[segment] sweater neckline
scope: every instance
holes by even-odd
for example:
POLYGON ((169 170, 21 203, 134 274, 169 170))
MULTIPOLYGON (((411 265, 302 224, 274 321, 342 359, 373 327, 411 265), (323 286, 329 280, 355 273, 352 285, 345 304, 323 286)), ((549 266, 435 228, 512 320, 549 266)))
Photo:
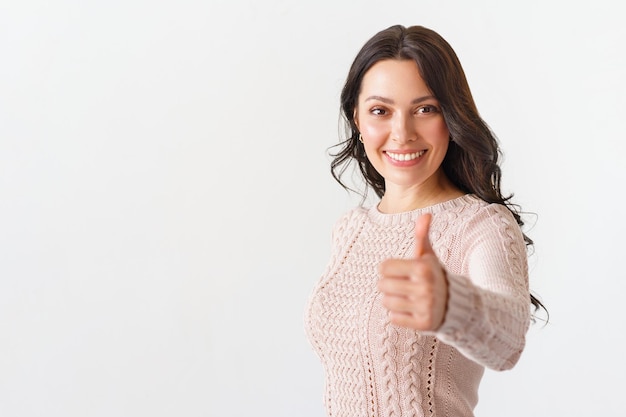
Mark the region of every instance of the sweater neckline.
POLYGON ((427 213, 435 214, 444 211, 474 203, 481 200, 476 196, 472 194, 465 194, 465 195, 426 207, 404 212, 390 214, 379 211, 377 203, 368 210, 368 217, 373 223, 385 226, 390 226, 410 222, 414 222, 418 216, 427 213))

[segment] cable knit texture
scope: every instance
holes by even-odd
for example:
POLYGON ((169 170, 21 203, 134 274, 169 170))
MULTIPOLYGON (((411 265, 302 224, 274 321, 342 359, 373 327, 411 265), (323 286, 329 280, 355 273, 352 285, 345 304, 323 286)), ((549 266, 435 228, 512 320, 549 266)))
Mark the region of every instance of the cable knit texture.
POLYGON ((501 371, 513 367, 522 352, 530 320, 527 257, 526 248, 521 231, 511 213, 502 205, 488 204, 471 194, 430 207, 398 214, 382 214, 375 208, 355 208, 344 215, 335 226, 332 237, 333 250, 328 266, 313 291, 305 316, 307 334, 325 369, 326 383, 324 402, 329 417, 472 416, 478 399, 478 387, 485 367, 501 371), (449 295, 447 313, 443 324, 437 332, 419 332, 390 324, 376 287, 379 262, 389 258, 411 258, 414 253, 414 225, 420 214, 433 213, 429 236, 434 250, 447 271, 449 295))

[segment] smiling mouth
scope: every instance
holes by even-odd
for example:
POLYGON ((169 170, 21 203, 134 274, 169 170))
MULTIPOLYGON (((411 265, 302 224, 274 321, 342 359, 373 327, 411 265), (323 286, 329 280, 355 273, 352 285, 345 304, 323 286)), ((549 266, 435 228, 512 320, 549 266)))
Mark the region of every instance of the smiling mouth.
POLYGON ((387 155, 392 159, 398 161, 409 161, 414 160, 422 156, 426 151, 427 150, 423 150, 418 152, 412 153, 400 153, 386 152, 387 155))

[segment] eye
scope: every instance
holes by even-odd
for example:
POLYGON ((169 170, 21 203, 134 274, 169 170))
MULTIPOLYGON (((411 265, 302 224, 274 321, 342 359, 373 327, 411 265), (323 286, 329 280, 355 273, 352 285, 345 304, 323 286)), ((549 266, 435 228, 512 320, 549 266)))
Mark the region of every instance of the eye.
POLYGON ((426 114, 437 113, 439 112, 439 108, 433 105, 425 105, 420 107, 416 110, 417 115, 418 114, 426 114))
POLYGON ((386 109, 379 107, 375 107, 370 110, 370 113, 376 116, 383 116, 387 114, 387 113, 386 109))

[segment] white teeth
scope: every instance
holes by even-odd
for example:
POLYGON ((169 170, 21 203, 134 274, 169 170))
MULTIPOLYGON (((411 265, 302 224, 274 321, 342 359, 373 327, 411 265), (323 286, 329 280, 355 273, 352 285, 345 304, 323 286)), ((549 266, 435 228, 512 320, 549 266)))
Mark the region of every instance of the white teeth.
POLYGON ((423 155, 425 152, 425 150, 424 150, 414 153, 405 153, 401 154, 388 152, 386 153, 393 159, 399 161, 408 161, 416 159, 423 155))

